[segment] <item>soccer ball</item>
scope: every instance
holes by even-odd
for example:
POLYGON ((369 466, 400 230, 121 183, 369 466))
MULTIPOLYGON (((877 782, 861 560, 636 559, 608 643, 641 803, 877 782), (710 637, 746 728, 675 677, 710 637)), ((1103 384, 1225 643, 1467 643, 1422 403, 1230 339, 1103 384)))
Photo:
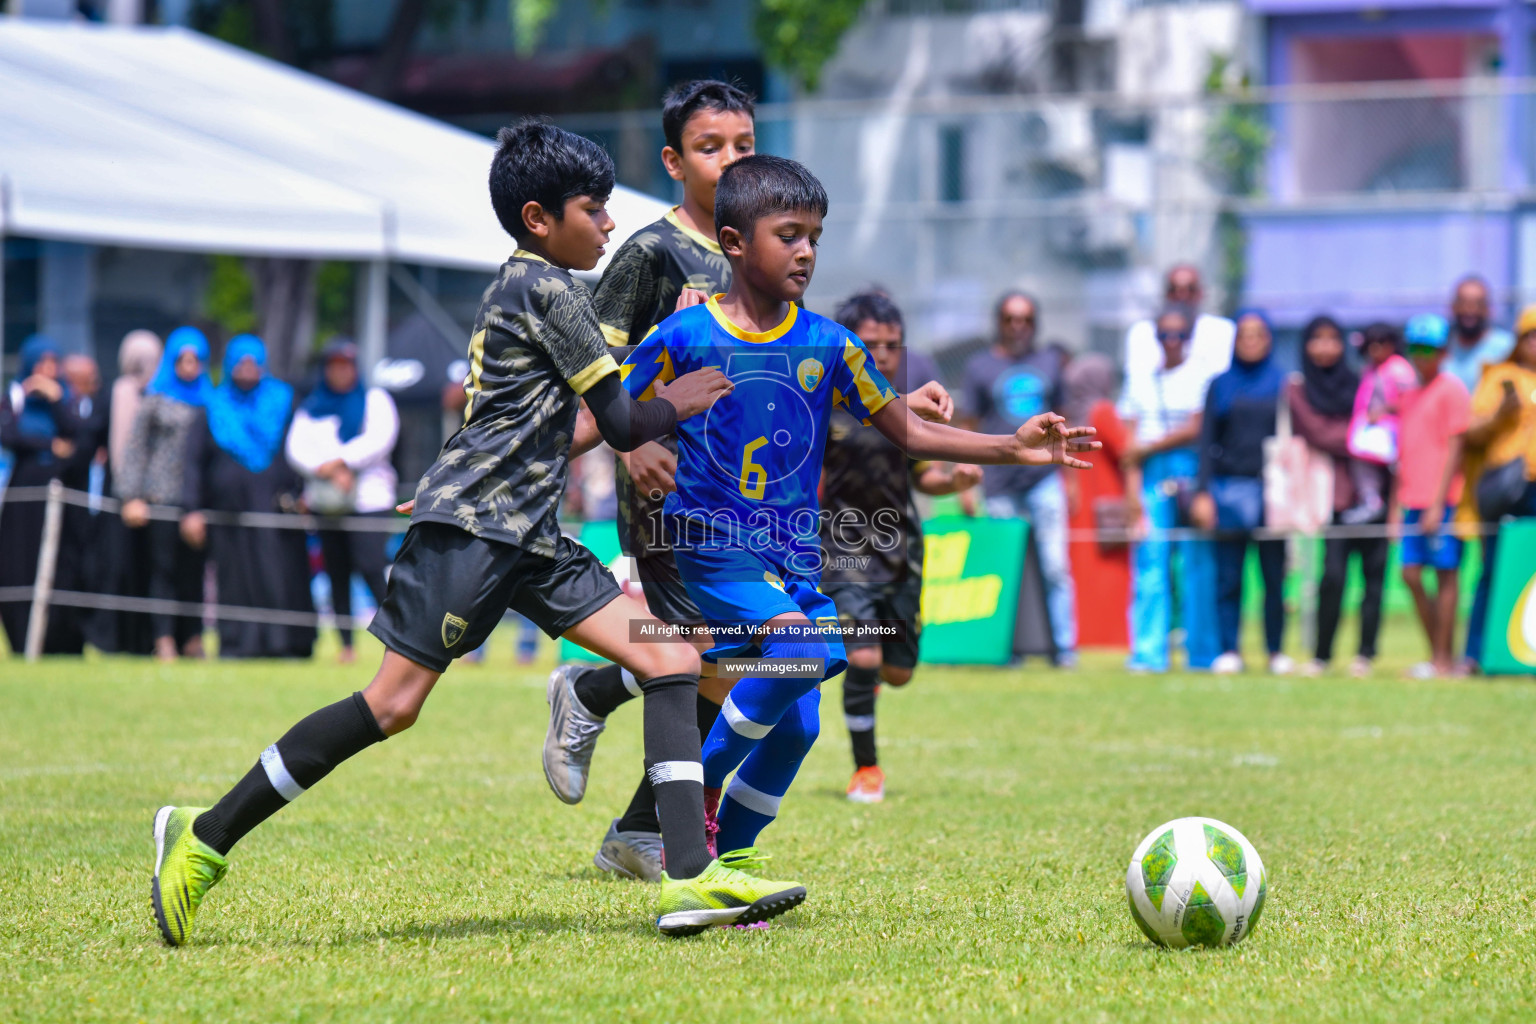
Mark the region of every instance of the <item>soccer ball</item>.
POLYGON ((1126 887, 1131 915, 1143 933, 1155 943, 1174 948, 1233 945, 1254 929, 1266 898, 1267 878, 1263 863, 1253 845, 1236 829, 1212 818, 1188 817, 1167 822, 1150 832, 1137 847, 1127 870, 1126 887))

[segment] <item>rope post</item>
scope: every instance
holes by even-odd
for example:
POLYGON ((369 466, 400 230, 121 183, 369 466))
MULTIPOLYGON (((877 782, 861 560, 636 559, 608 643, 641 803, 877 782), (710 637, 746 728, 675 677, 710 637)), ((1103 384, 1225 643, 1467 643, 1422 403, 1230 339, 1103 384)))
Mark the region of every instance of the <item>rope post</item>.
POLYGON ((36 661, 42 652, 47 627, 49 608, 54 586, 62 523, 64 490, 63 484, 57 477, 48 483, 42 538, 33 590, 33 597, 25 645, 25 657, 28 662, 36 661))

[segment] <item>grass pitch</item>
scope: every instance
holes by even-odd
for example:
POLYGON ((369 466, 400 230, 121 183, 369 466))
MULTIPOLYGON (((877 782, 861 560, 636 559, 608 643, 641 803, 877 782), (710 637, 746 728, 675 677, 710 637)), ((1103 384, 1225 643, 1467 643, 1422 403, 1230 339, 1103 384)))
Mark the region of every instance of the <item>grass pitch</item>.
POLYGON ((618 711, 600 745, 586 802, 570 809, 548 794, 540 769, 544 671, 509 669, 503 643, 490 664, 451 670, 414 730, 358 757, 235 849, 230 874, 204 905, 191 948, 162 947, 148 907, 151 814, 160 802, 209 803, 299 716, 366 683, 377 652, 363 647, 358 666, 211 663, 168 667, 115 659, 0 667, 0 1019, 9 1021, 820 1020, 1320 1021, 1529 1020, 1536 1014, 1534 687, 1525 682, 1402 683, 1391 664, 1371 681, 1125 677, 1111 657, 1091 657, 1080 672, 923 669, 913 687, 881 697, 881 735, 889 802, 858 808, 841 797, 850 767, 835 685, 823 703, 823 735, 767 840, 778 876, 804 880, 811 899, 766 932, 715 932, 680 942, 653 933, 654 889, 602 875, 589 862, 608 820, 626 804, 640 766, 639 706, 618 711), (1270 868, 1270 898, 1255 934, 1233 950, 1171 953, 1145 943, 1124 906, 1123 871, 1137 840, 1165 818, 1210 814, 1245 831, 1270 868))

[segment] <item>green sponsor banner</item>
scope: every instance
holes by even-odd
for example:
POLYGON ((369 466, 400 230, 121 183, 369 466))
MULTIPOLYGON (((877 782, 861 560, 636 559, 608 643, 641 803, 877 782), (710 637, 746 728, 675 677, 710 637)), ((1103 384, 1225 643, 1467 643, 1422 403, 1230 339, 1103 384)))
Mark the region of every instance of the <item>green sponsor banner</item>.
MULTIPOLYGON (((586 547, 605 565, 610 565, 622 554, 615 521, 594 521, 582 523, 577 539, 586 547)), ((579 645, 562 638, 560 642, 560 661, 598 662, 602 660, 579 645)))
POLYGON ((1536 592, 1536 521, 1526 519, 1507 522, 1501 526, 1489 597, 1489 604, 1484 640, 1482 668, 1488 674, 1534 674, 1536 669, 1536 592))
POLYGON ((1027 524, 1021 520, 944 516, 924 523, 924 566, 921 611, 922 623, 921 660, 928 663, 1006 665, 1014 656, 1014 635, 1027 538, 1027 524))

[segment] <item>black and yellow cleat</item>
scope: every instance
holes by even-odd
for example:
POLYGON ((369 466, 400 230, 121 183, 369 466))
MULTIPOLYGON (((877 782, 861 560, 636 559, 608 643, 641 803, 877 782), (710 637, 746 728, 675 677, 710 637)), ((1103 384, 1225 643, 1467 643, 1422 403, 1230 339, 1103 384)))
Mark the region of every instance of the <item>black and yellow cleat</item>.
POLYGON ((776 917, 803 903, 807 894, 805 887, 793 881, 771 881, 748 874, 744 868, 757 868, 768 858, 753 848, 723 853, 699 875, 688 879, 673 879, 662 872, 661 912, 657 921, 658 929, 665 935, 676 937, 691 936, 714 926, 750 925, 776 917))

